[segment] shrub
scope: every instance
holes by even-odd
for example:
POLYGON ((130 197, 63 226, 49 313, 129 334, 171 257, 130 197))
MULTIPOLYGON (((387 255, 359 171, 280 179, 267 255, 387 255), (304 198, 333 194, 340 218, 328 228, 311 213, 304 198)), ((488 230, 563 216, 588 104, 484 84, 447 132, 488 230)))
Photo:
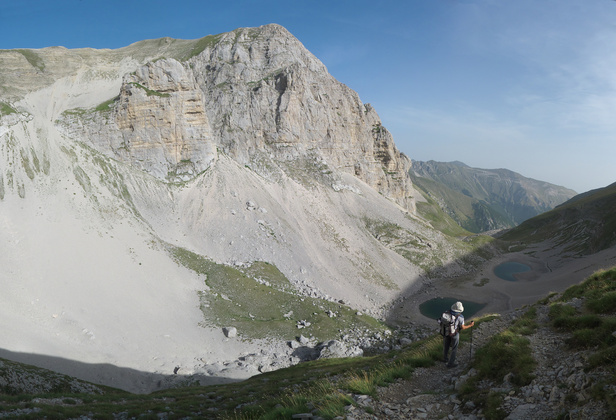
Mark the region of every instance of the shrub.
POLYGON ((503 395, 500 393, 491 392, 487 397, 485 403, 484 414, 488 420, 500 420, 506 418, 507 414, 502 408, 503 400, 503 395))
POLYGON ((591 329, 600 327, 603 323, 602 319, 598 315, 592 314, 588 314, 586 315, 582 315, 574 318, 575 329, 583 328, 587 328, 591 329))
POLYGON ((590 369, 595 368, 599 366, 607 366, 616 364, 616 346, 612 346, 605 349, 601 350, 596 353, 592 354, 588 359, 588 366, 590 369))
POLYGON ((616 267, 609 270, 602 270, 598 271, 589 277, 580 284, 569 287, 563 294, 561 300, 566 301, 576 297, 584 297, 591 300, 600 298, 608 292, 616 291, 616 267))
POLYGON ((513 324, 511 328, 511 331, 517 334, 524 335, 531 335, 535 332, 538 327, 536 320, 537 312, 536 307, 532 307, 513 324))
POLYGON ((592 312, 605 314, 606 313, 611 313, 616 311, 616 291, 610 291, 599 296, 591 299, 587 299, 586 303, 586 307, 592 311, 592 312))
POLYGON ((561 317, 568 317, 575 316, 576 312, 575 308, 571 306, 559 303, 551 306, 548 315, 550 319, 554 320, 561 317))
POLYGON ((572 337, 566 340, 568 345, 574 348, 591 348, 600 345, 602 342, 602 336, 601 331, 597 329, 592 329, 584 328, 577 330, 573 331, 572 337))
POLYGON ((601 318, 594 314, 588 314, 575 317, 571 316, 563 316, 556 318, 553 322, 554 327, 562 330, 573 331, 581 329, 592 329, 600 327, 603 323, 601 318))
POLYGON ((12 107, 8 104, 3 102, 0 102, 0 116, 7 115, 9 115, 13 113, 17 113, 17 111, 12 107))
POLYGON ((536 364, 535 360, 532 358, 530 344, 529 340, 510 331, 506 331, 495 336, 489 341, 487 345, 477 351, 474 366, 478 371, 478 377, 483 378, 487 378, 500 381, 506 375, 510 372, 514 374, 512 381, 515 385, 522 386, 529 384, 533 378, 532 372, 536 364))

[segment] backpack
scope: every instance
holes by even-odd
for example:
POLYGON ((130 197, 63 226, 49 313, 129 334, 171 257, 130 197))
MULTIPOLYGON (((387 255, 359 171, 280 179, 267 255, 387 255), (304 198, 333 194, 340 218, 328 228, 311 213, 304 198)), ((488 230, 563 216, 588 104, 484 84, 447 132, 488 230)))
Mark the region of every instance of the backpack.
POLYGON ((454 336, 457 332, 456 326, 458 315, 453 315, 448 311, 443 313, 437 321, 440 326, 440 334, 445 337, 450 336, 454 336))

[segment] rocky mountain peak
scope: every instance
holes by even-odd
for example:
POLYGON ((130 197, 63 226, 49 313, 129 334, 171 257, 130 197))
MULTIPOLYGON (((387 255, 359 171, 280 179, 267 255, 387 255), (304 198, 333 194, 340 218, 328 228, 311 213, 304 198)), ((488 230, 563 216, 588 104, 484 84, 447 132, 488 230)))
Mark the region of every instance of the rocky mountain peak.
POLYGON ((368 104, 363 104, 355 92, 332 77, 321 62, 303 47, 299 41, 279 25, 267 25, 259 28, 244 28, 196 41, 190 54, 197 54, 184 61, 168 58, 149 61, 123 77, 120 94, 109 106, 113 110, 64 119, 69 134, 76 139, 84 139, 105 155, 133 164, 160 179, 171 181, 188 180, 205 170, 215 159, 217 149, 268 178, 292 175, 286 167, 298 161, 305 167, 325 165, 335 170, 352 174, 408 210, 413 211, 412 187, 408 172, 410 160, 398 151, 391 135, 383 126, 375 110, 368 104))
MULTIPOLYGON (((48 48, 40 50, 0 51, 0 191, 3 268, 0 277, 5 296, 14 303, 0 311, 12 329, 5 340, 7 349, 65 357, 80 361, 109 363, 149 372, 157 369, 151 360, 164 360, 164 372, 181 365, 186 372, 206 371, 215 376, 229 375, 212 367, 228 358, 237 359, 261 347, 261 342, 228 341, 221 328, 234 327, 242 340, 285 337, 269 349, 286 352, 299 321, 316 336, 319 323, 345 306, 353 309, 324 320, 336 324, 321 333, 328 341, 349 327, 360 330, 400 294, 420 288, 424 270, 446 261, 453 261, 466 245, 449 246, 449 239, 414 215, 414 192, 408 173, 411 161, 399 152, 375 110, 348 87, 331 77, 324 65, 281 26, 268 25, 190 40, 159 39, 142 41, 117 50, 48 48), (37 297, 41 302, 28 319, 23 317, 37 297), (266 327, 273 318, 281 322, 270 332, 266 327), (120 344, 129 336, 134 348, 120 344), (265 328, 253 331, 252 319, 265 328)), ((109 373, 85 372, 88 380, 117 385, 109 373)), ((155 385, 128 381, 122 387, 142 389, 155 385)))

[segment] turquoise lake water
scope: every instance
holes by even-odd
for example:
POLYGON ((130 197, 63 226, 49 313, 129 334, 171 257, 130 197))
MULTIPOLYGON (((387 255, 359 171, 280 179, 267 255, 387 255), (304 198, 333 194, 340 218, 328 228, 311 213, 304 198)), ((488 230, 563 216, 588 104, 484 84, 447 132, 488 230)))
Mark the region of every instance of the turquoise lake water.
POLYGON ((494 274, 498 277, 507 281, 517 281, 514 275, 515 274, 532 270, 528 265, 516 262, 507 262, 500 264, 494 268, 494 274))
POLYGON ((463 314, 466 320, 471 317, 485 307, 487 305, 485 304, 453 298, 433 298, 419 305, 419 309, 421 314, 429 318, 438 319, 442 314, 442 313, 450 309, 453 304, 459 300, 461 301, 464 307, 463 314))

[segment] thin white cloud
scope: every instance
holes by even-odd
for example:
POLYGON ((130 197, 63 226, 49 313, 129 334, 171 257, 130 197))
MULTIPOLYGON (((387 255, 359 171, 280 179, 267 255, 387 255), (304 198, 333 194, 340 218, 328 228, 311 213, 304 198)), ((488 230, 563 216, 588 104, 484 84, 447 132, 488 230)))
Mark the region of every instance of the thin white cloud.
POLYGON ((523 70, 513 78, 507 98, 509 104, 518 107, 521 117, 534 124, 551 125, 557 129, 616 130, 616 121, 613 117, 616 107, 616 52, 613 45, 616 40, 616 2, 599 0, 579 1, 522 1, 496 3, 490 0, 479 0, 474 5, 484 13, 467 14, 472 17, 463 27, 473 33, 468 39, 473 42, 468 46, 479 54, 504 56, 516 63, 523 70))

